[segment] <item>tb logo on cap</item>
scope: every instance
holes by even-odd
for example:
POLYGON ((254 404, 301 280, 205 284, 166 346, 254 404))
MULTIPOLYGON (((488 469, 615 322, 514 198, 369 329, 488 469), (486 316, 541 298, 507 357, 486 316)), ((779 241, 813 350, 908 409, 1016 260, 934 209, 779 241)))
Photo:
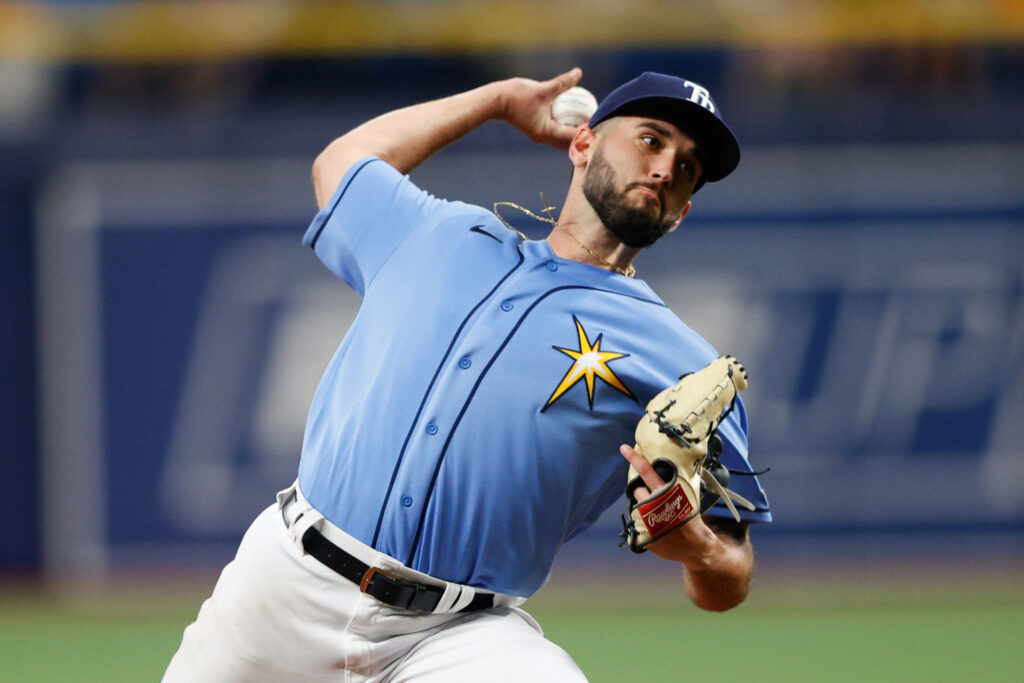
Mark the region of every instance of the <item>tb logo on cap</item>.
POLYGON ((703 107, 713 113, 716 113, 715 105, 711 99, 709 91, 700 85, 684 79, 684 86, 689 88, 693 91, 688 99, 693 102, 703 107))

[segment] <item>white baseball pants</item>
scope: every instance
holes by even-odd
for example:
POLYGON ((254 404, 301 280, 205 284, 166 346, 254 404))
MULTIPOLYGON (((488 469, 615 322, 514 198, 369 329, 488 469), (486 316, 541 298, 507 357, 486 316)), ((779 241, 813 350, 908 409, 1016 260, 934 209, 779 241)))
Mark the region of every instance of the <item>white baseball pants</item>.
MULTIPOLYGON (((495 608, 476 612, 425 614, 391 607, 361 592, 357 586, 302 551, 300 530, 287 528, 277 503, 264 510, 246 532, 234 560, 224 568, 211 597, 203 603, 196 621, 185 629, 182 642, 164 675, 164 683, 196 683, 334 681, 351 683, 423 681, 466 682, 545 681, 564 683, 587 680, 566 651, 544 638, 540 627, 527 613, 514 606, 523 600, 500 595, 495 608)), ((401 564, 342 534, 347 539, 342 547, 369 564, 393 569, 401 564)), ((402 573, 417 578, 425 576, 407 569, 402 573)), ((338 541, 338 530, 333 528, 332 540, 338 541)))

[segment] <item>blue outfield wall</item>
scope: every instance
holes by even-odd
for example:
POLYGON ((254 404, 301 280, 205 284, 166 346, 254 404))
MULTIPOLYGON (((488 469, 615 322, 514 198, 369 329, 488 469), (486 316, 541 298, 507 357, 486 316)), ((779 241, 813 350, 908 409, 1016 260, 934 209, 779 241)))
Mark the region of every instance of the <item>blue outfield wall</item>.
MULTIPOLYGON (((1024 177, 1024 146, 904 147, 894 160, 891 147, 753 148, 732 186, 711 186, 699 196, 692 220, 639 260, 639 272, 675 311, 722 350, 737 354, 752 372, 747 399, 754 466, 772 468, 764 478, 778 522, 767 536, 858 538, 858 554, 893 535, 928 534, 941 548, 977 531, 994 534, 1002 553, 1019 541, 1024 504, 1021 337, 1024 332, 1024 235, 1021 210, 1006 193, 983 206, 948 204, 944 215, 906 187, 952 154, 968 165, 979 184, 998 180, 985 165, 994 159, 1014 177, 1024 177), (849 194, 861 163, 880 169, 871 208, 858 209, 849 194), (770 171, 782 163, 814 170, 798 191, 770 171)), ((359 306, 355 295, 333 279, 298 239, 315 209, 305 190, 306 162, 266 159, 222 162, 82 164, 67 170, 48 190, 66 201, 42 241, 44 276, 56 278, 44 309, 56 318, 46 326, 84 372, 82 387, 67 381, 61 359, 47 387, 56 409, 44 443, 71 445, 48 453, 49 482, 62 492, 57 508, 75 501, 76 517, 54 513, 48 537, 91 542, 73 554, 67 541, 51 548, 51 562, 154 564, 223 561, 252 517, 294 476, 305 414, 319 375, 359 306), (82 223, 80 197, 101 210, 82 223), (83 406, 78 397, 102 397, 95 405, 83 406), (119 198, 127 188, 133 195, 130 208, 119 198)), ((550 198, 565 193, 564 167, 545 152, 501 159, 488 152, 467 150, 444 155, 414 172, 415 179, 439 194, 490 192, 483 204, 509 196, 467 187, 478 168, 500 167, 500 192, 521 198, 542 188, 550 198)), ((618 509, 603 517, 585 545, 593 555, 614 554, 618 509)), ((539 238, 544 230, 517 219, 518 226, 539 238)))
POLYGON ((36 435, 36 411, 33 258, 32 195, 40 181, 41 160, 23 146, 11 146, 2 152, 4 161, 0 166, 0 378, 0 434, 2 438, 0 492, 4 514, 0 515, 0 570, 30 572, 38 565, 40 554, 38 518, 39 500, 39 478, 36 435))
MULTIPOLYGON (((722 350, 737 354, 752 371, 747 400, 754 466, 772 468, 764 480, 778 522, 760 533, 762 551, 907 554, 952 552, 954 546, 1014 555, 1024 549, 1024 140, 1007 122, 1023 99, 1011 52, 981 51, 989 78, 986 92, 911 86, 902 94, 890 79, 871 90, 870 65, 884 62, 885 54, 861 55, 841 92, 782 81, 777 92, 747 72, 759 61, 748 52, 630 53, 540 56, 529 59, 369 60, 359 64, 275 62, 224 67, 251 77, 245 96, 202 110, 203 93, 187 106, 157 94, 133 108, 99 88, 106 74, 92 67, 68 69, 64 148, 28 177, 34 213, 16 248, 34 247, 39 356, 5 348, 6 365, 38 369, 39 412, 26 413, 40 433, 19 425, 8 465, 23 483, 6 498, 14 510, 36 510, 33 476, 39 477, 39 513, 0 520, 1 569, 40 563, 57 572, 99 571, 112 567, 216 566, 228 558, 248 522, 295 474, 304 418, 320 373, 355 313, 359 301, 298 242, 315 209, 308 179, 311 158, 331 138, 372 114, 513 72, 550 72, 581 61, 598 94, 637 69, 692 70, 709 85, 745 144, 742 167, 728 181, 702 189, 684 226, 638 260, 638 269, 671 308, 722 350), (450 76, 433 84, 411 77, 416 67, 450 76), (995 93, 999 104, 983 109, 980 102, 995 93)), ((414 180, 436 194, 487 205, 505 199, 537 209, 540 190, 556 205, 567 187, 570 166, 560 152, 536 147, 508 128, 492 123, 414 171, 414 180)), ((617 508, 566 550, 576 558, 616 558, 617 508)), ((30 314, 4 308, 5 323, 33 326, 30 314)), ((5 282, 32 281, 31 270, 4 273, 5 282)), ((516 225, 536 239, 544 229, 517 218, 516 225)))

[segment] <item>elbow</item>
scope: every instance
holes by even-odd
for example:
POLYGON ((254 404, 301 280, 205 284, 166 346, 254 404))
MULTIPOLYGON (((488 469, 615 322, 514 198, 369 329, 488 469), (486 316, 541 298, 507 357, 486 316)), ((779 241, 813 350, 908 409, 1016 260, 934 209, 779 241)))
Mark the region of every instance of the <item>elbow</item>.
POLYGON ((340 154, 336 144, 332 143, 317 156, 312 164, 311 175, 313 186, 319 208, 323 209, 348 169, 344 156, 340 154))
POLYGON ((327 181, 332 176, 336 174, 339 165, 340 155, 335 141, 323 149, 314 159, 311 170, 313 182, 317 186, 327 181))
POLYGON ((350 168, 361 159, 372 155, 387 160, 384 156, 374 151, 359 137, 349 133, 334 140, 314 159, 311 175, 318 203, 321 209, 327 203, 350 168))
POLYGON ((319 153, 315 158, 312 165, 311 172, 312 178, 314 183, 317 183, 322 176, 323 172, 325 150, 319 153))
POLYGON ((323 208, 326 201, 326 197, 324 197, 322 189, 324 182, 324 177, 325 173, 324 168, 325 162, 324 158, 325 152, 321 152, 314 160, 311 171, 311 179, 319 208, 323 208))
POLYGON ((751 574, 747 573, 727 577, 719 576, 710 579, 706 577, 701 581, 688 572, 684 574, 684 585, 687 596, 694 605, 703 610, 711 612, 724 612, 732 609, 743 603, 749 594, 751 574))
POLYGON ((690 596, 692 603, 704 611, 715 612, 726 612, 738 606, 745 600, 747 593, 744 591, 743 593, 690 596))

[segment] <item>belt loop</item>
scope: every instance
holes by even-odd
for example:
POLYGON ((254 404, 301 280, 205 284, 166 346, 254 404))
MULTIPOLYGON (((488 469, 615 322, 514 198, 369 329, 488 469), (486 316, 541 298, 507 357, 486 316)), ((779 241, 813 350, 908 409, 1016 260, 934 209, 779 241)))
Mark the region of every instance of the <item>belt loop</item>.
POLYGON ((432 613, 450 613, 458 612, 472 601, 476 594, 476 590, 472 586, 452 583, 448 583, 442 596, 437 606, 432 613))
POLYGON ((303 555, 309 555, 347 580, 359 586, 361 591, 385 604, 403 609, 436 614, 479 610, 501 605, 515 606, 522 603, 526 598, 513 598, 478 590, 471 586, 449 582, 424 583, 401 563, 366 546, 365 560, 346 549, 345 545, 362 545, 335 527, 307 501, 296 480, 291 486, 277 494, 278 506, 287 534, 303 555))
POLYGON ((306 553, 302 540, 306 532, 310 528, 318 525, 324 519, 323 515, 311 507, 309 507, 295 519, 289 530, 291 536, 293 540, 300 548, 304 554, 306 553))
POLYGON ((277 493, 276 497, 282 520, 286 528, 291 527, 291 520, 288 519, 287 508, 297 501, 297 484, 293 484, 291 487, 277 493))
POLYGON ((278 493, 277 498, 283 521, 291 540, 305 553, 302 541, 303 536, 310 527, 319 523, 324 517, 303 497, 297 479, 290 487, 278 493))

